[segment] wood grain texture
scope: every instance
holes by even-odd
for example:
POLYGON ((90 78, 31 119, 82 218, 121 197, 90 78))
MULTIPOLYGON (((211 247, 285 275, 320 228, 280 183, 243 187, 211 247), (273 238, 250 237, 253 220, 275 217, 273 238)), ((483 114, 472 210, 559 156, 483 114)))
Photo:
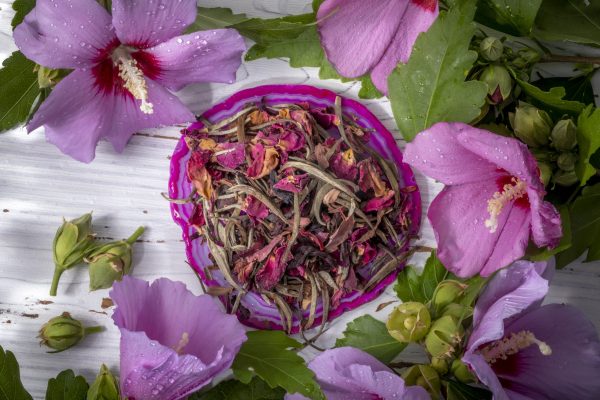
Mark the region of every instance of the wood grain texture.
MULTIPOLYGON (((178 134, 178 128, 150 130, 134 137, 122 155, 117 155, 106 142, 99 145, 95 162, 86 166, 64 156, 45 140, 41 129, 28 136, 22 127, 0 135, 0 345, 14 352, 19 360, 24 384, 36 399, 43 399, 48 379, 68 367, 92 380, 102 362, 118 373, 119 335, 110 318, 112 309, 101 309, 102 298, 108 297, 108 290, 89 293, 87 271, 81 267, 64 273, 57 298, 49 298, 48 293, 53 269, 51 251, 52 238, 63 217, 72 218, 93 210, 95 228, 101 238, 126 238, 139 225, 147 226, 147 232, 135 246, 135 265, 134 276, 149 280, 165 277, 185 282, 194 293, 202 292, 197 279, 187 265, 179 228, 171 220, 168 204, 159 194, 167 189, 170 156, 178 134), (67 310, 86 323, 106 325, 107 331, 87 338, 80 346, 59 354, 47 354, 35 338, 42 322, 67 310)), ((291 69, 285 60, 261 60, 244 64, 238 74, 238 83, 231 85, 193 85, 178 94, 197 113, 238 90, 266 83, 306 83, 328 88, 346 96, 357 98, 358 88, 355 84, 319 80, 315 68, 291 69)), ((600 263, 575 264, 557 273, 547 301, 569 303, 579 307, 600 327, 600 263)), ((204 6, 222 6, 261 17, 304 12, 310 8, 309 0, 207 0, 199 2, 204 6)), ((377 305, 393 299, 390 287, 387 292, 375 301, 349 313, 333 323, 318 345, 331 346, 350 320, 365 312, 383 320, 390 308, 375 312, 377 305)), ((10 0, 0 0, 0 60, 16 49, 11 37, 10 21, 13 14, 10 0)), ((399 139, 387 99, 364 102, 399 139)), ((441 185, 418 176, 426 210, 432 198, 441 190, 441 185)), ((431 226, 425 224, 419 244, 435 245, 431 226)), ((423 255, 412 260, 417 265, 422 265, 423 255)), ((409 352, 407 357, 418 357, 418 352, 409 352)), ((306 357, 315 355, 307 350, 306 357)))

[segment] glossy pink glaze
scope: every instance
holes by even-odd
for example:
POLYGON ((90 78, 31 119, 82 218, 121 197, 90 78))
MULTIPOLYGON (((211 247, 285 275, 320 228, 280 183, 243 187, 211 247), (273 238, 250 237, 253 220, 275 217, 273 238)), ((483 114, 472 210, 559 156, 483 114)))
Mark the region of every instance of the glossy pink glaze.
MULTIPOLYGON (((240 91, 205 112, 201 117, 214 123, 234 114, 249 102, 261 101, 267 104, 296 103, 307 100, 312 107, 321 107, 332 106, 337 95, 329 90, 303 85, 266 85, 240 91)), ((400 187, 417 185, 410 167, 402 162, 402 155, 392 135, 368 109, 357 101, 343 98, 342 107, 345 114, 357 116, 357 123, 365 128, 374 130, 371 136, 370 146, 385 157, 395 162, 401 175, 400 187)), ((207 286, 228 286, 218 272, 212 271, 213 280, 208 279, 203 269, 211 264, 207 247, 199 239, 195 240, 190 239, 195 230, 187 224, 193 206, 187 204, 182 205, 171 203, 171 210, 174 221, 181 226, 189 263, 207 286)), ((242 323, 258 329, 283 329, 277 308, 272 304, 268 304, 257 294, 251 292, 243 297, 242 305, 251 312, 249 316, 238 314, 242 323)), ((182 137, 172 154, 169 187, 169 197, 174 198, 187 198, 191 191, 191 184, 186 175, 186 163, 190 153, 182 137)), ((342 314, 376 298, 396 277, 400 268, 367 292, 354 292, 345 296, 338 307, 330 310, 329 320, 336 318, 342 314)), ((417 190, 411 193, 411 200, 413 204, 411 216, 412 224, 412 234, 417 234, 420 226, 421 210, 420 192, 417 190)), ((314 327, 320 326, 322 318, 322 307, 318 304, 314 327)), ((293 332, 298 332, 301 319, 299 315, 294 315, 293 332)), ((203 126, 201 122, 191 124, 191 128, 199 128, 203 126)), ((306 318, 308 313, 304 312, 306 318)))

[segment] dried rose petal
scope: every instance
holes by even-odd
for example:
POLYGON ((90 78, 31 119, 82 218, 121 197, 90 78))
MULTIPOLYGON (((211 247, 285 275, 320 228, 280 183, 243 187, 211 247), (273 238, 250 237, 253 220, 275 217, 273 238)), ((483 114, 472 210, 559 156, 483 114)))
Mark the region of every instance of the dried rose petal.
POLYGON ((378 211, 385 208, 390 207, 394 202, 394 192, 390 189, 383 197, 379 197, 371 199, 367 202, 363 209, 363 211, 367 212, 378 211))
POLYGON ((221 165, 227 168, 235 169, 241 165, 245 162, 245 145, 238 143, 222 143, 218 145, 216 155, 216 161, 221 165))
POLYGON ((276 183, 273 187, 276 189, 285 191, 293 193, 300 193, 306 184, 308 180, 308 174, 303 174, 301 175, 289 175, 276 183))
POLYGON ((356 160, 354 153, 352 149, 347 149, 346 151, 333 153, 334 154, 329 161, 331 168, 338 177, 344 179, 351 180, 351 181, 355 180, 359 170, 358 171, 356 160))
POLYGON ((279 162, 279 154, 274 147, 265 147, 261 142, 251 146, 251 154, 252 164, 248 167, 247 174, 249 178, 258 179, 266 176, 278 166, 279 162))
POLYGON ((243 205, 242 210, 246 212, 246 213, 254 222, 258 222, 263 220, 268 217, 269 211, 267 207, 261 202, 254 197, 248 194, 245 199, 243 205))
POLYGON ((285 271, 287 263, 282 259, 285 252, 286 246, 282 245, 274 250, 274 251, 267 259, 267 260, 261 269, 256 273, 256 280, 259 286, 264 290, 270 290, 278 284, 285 271))
POLYGON ((359 169, 360 173, 359 178, 359 186, 363 192, 367 193, 369 190, 373 190, 375 197, 382 197, 386 195, 388 190, 387 184, 381 179, 381 172, 377 170, 371 159, 365 159, 359 163, 359 169))

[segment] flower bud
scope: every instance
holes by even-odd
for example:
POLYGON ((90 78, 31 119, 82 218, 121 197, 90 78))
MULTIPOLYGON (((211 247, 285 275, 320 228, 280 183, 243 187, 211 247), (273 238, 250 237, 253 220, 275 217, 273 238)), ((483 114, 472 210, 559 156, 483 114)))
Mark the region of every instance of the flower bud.
POLYGON ((50 292, 52 296, 56 296, 57 287, 60 277, 64 271, 82 262, 93 246, 92 219, 91 213, 89 213, 71 221, 64 221, 60 228, 58 229, 54 239, 53 248, 53 255, 55 266, 55 271, 50 292))
POLYGON ((44 89, 54 87, 62 77, 61 70, 53 69, 48 68, 40 65, 36 65, 33 72, 37 72, 38 76, 38 85, 40 89, 44 89))
POLYGON ((578 182, 579 180, 574 170, 568 171, 559 170, 553 175, 553 180, 557 185, 566 187, 571 186, 578 182))
POLYGON ((528 48, 521 49, 518 51, 518 55, 526 64, 527 65, 531 65, 537 63, 541 58, 541 54, 537 51, 534 49, 528 47, 528 48))
POLYGON ((41 340, 40 344, 57 351, 51 353, 60 352, 74 346, 88 334, 102 331, 104 327, 98 327, 84 328, 81 322, 71 317, 67 311, 61 315, 51 319, 45 324, 41 328, 38 336, 41 340))
POLYGON ((485 68, 480 75, 479 80, 485 83, 488 87, 488 99, 491 104, 498 104, 503 102, 511 94, 513 83, 513 81, 509 73, 505 67, 493 64, 485 68))
POLYGON ((566 171, 572 171, 575 169, 575 165, 577 161, 577 156, 572 153, 562 153, 558 156, 557 161, 557 165, 561 170, 566 171))
POLYGON ((433 400, 440 399, 441 385, 440 377, 437 371, 429 365, 414 365, 402 373, 402 376, 407 386, 413 386, 417 385, 425 388, 433 400))
POLYGON ((90 284, 90 291, 101 289, 111 288, 115 280, 120 281, 124 275, 131 273, 132 263, 132 245, 141 235, 145 229, 141 226, 131 237, 126 240, 109 243, 99 248, 90 254, 86 260, 89 264, 90 284))
POLYGON ((462 295, 467 286, 458 281, 454 280, 444 280, 438 285, 433 295, 432 301, 432 305, 434 309, 436 314, 442 309, 448 305, 458 300, 462 295))
POLYGON ((386 324, 389 334, 397 340, 401 342, 409 343, 418 341, 424 338, 428 331, 431 323, 431 319, 430 314, 426 306, 417 302, 406 302, 395 308, 390 315, 386 324))
POLYGON ((431 361, 431 367, 435 369, 440 375, 445 375, 448 371, 449 370, 448 359, 444 357, 433 357, 431 361))
POLYGON ((445 307, 442 311, 441 315, 447 315, 452 317, 459 321, 463 321, 467 320, 472 317, 473 313, 473 308, 471 307, 456 303, 451 303, 445 307))
POLYGON ((452 374, 461 382, 466 384, 476 382, 476 379, 473 373, 469 370, 468 366, 459 359, 455 359, 452 364, 451 369, 452 374))
POLYGON ((489 61, 495 61, 499 59, 503 55, 504 47, 502 41, 495 37, 486 37, 481 41, 480 46, 480 53, 483 58, 489 61))
POLYGON ((509 115, 511 124, 516 136, 530 147, 539 147, 548 144, 550 133, 551 133, 552 121, 548 114, 544 111, 540 110, 529 104, 521 102, 517 108, 515 113, 509 115))
POLYGON ((554 127, 551 134, 552 146, 558 150, 564 151, 568 151, 574 148, 577 144, 577 127, 571 119, 566 119, 558 122, 554 127))
POLYGON ((103 364, 98 375, 97 375, 96 379, 89 388, 87 395, 87 400, 119 400, 119 395, 118 384, 115 378, 107 367, 103 364))
POLYGON ((544 185, 544 187, 548 185, 551 179, 553 171, 551 165, 545 162, 538 162, 539 174, 540 172, 540 178, 544 185))
POLYGON ((449 315, 445 315, 433 322, 430 330, 425 339, 425 345, 427 350, 431 355, 433 357, 440 357, 451 358, 455 351, 455 347, 461 342, 464 333, 464 329, 457 319, 449 315))

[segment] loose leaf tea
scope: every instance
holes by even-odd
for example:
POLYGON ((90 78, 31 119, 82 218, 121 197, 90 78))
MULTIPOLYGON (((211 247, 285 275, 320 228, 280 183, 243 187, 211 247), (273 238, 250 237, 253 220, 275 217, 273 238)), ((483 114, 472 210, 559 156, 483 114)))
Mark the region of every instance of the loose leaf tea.
POLYGON ((234 290, 220 290, 219 295, 230 296, 230 312, 236 312, 245 293, 253 290, 279 309, 283 326, 290 332, 294 315, 308 311, 300 329, 307 329, 315 324, 317 305, 322 304, 324 322, 330 309, 337 307, 344 295, 354 291, 368 291, 401 265, 408 255, 411 204, 409 194, 415 187, 400 188, 398 172, 395 164, 386 160, 368 146, 370 132, 360 127, 353 116, 342 114, 341 99, 337 98, 334 107, 316 108, 306 103, 272 105, 250 103, 232 117, 213 124, 205 121, 202 128, 182 131, 191 154, 187 164, 187 174, 195 190, 189 200, 195 205, 189 222, 198 232, 199 240, 206 240, 214 264, 234 290))

